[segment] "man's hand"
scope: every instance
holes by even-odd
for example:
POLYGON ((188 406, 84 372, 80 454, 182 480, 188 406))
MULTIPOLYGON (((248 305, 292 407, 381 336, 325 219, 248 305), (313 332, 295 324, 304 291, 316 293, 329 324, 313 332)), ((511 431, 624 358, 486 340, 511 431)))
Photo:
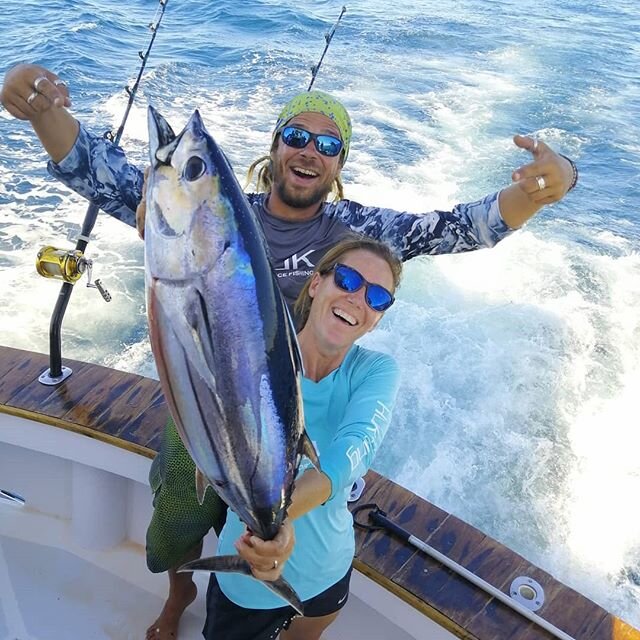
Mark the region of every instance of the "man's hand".
POLYGON ((11 115, 21 120, 28 120, 52 161, 57 163, 63 160, 72 148, 77 138, 80 125, 65 107, 71 107, 69 92, 64 81, 54 73, 39 65, 27 64, 19 64, 10 69, 6 74, 0 94, 0 101, 11 115))
POLYGON ((513 172, 512 179, 536 206, 541 206, 559 201, 564 197, 572 185, 574 173, 571 164, 567 159, 555 152, 545 143, 526 136, 515 135, 513 140, 517 146, 530 152, 533 157, 533 162, 520 167, 513 172))
POLYGON ((512 184, 500 191, 499 198, 500 213, 505 223, 512 229, 519 228, 545 205, 554 203, 562 199, 574 184, 574 180, 577 176, 570 161, 554 151, 546 144, 527 136, 516 135, 513 140, 517 146, 530 152, 533 157, 533 162, 522 166, 512 173, 512 184))
POLYGON ((247 531, 236 541, 235 546, 240 556, 250 564, 254 578, 265 581, 274 581, 278 579, 282 572, 284 565, 292 553, 295 542, 295 535, 293 527, 289 520, 285 520, 279 532, 273 540, 265 541, 253 535, 247 531))
POLYGON ((31 121, 37 120, 40 115, 54 108, 71 107, 71 102, 69 92, 65 82, 54 73, 39 65, 27 64, 19 64, 10 69, 6 74, 0 96, 0 101, 10 114, 19 119, 31 121))

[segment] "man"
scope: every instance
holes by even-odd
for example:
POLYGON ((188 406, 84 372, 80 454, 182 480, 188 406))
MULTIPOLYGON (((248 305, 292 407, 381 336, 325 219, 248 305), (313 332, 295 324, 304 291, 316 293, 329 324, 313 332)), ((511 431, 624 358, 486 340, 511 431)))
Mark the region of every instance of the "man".
MULTIPOLYGON (((345 108, 330 96, 316 91, 295 96, 283 109, 274 128, 270 154, 264 158, 258 176, 258 192, 247 196, 264 229, 272 263, 285 298, 291 305, 313 268, 325 252, 352 230, 390 244, 406 260, 416 256, 461 252, 492 246, 517 229, 546 204, 560 200, 578 181, 574 164, 542 143, 525 136, 514 136, 515 145, 532 153, 534 161, 514 171, 511 185, 477 202, 457 205, 452 211, 415 214, 365 206, 343 199, 340 172, 348 156, 351 139, 351 123, 345 108), (339 199, 332 203, 324 202, 333 188, 339 199)), ((0 99, 12 116, 29 121, 50 156, 49 172, 111 215, 134 227, 143 229, 144 205, 140 206, 144 181, 142 171, 127 162, 123 152, 106 140, 92 135, 64 108, 71 105, 66 85, 55 73, 36 65, 19 65, 7 72, 0 99)), ((154 516, 147 535, 147 560, 151 571, 169 571, 170 594, 160 615, 146 633, 149 640, 176 638, 180 616, 197 594, 190 574, 177 574, 174 568, 200 554, 202 537, 212 525, 219 529, 224 520, 224 507, 209 494, 202 509, 195 500, 194 468, 172 424, 168 425, 162 449, 152 467, 151 482, 154 493, 154 516)), ((291 546, 290 538, 265 544, 291 546)), ((253 552, 260 556, 260 544, 253 552)))

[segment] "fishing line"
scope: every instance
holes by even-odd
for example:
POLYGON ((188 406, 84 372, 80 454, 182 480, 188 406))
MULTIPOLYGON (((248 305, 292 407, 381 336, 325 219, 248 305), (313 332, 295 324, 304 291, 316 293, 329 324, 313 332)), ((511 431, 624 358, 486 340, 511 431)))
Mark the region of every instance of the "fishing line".
MULTIPOLYGON (((89 278, 88 287, 97 289, 105 301, 110 301, 111 297, 98 280, 91 282, 91 273, 92 261, 84 257, 84 251, 88 243, 100 208, 94 204, 89 204, 74 251, 67 251, 48 246, 39 251, 37 261, 37 270, 43 276, 64 280, 51 318, 49 335, 50 349, 50 368, 41 374, 38 381, 47 385, 57 385, 73 373, 70 368, 62 366, 61 345, 61 325, 73 289, 73 285, 86 271, 89 278)), ((148 24, 152 34, 146 50, 137 52, 142 61, 133 87, 126 86, 125 90, 129 96, 127 105, 120 125, 114 135, 110 130, 104 137, 117 145, 122 137, 123 131, 138 90, 141 79, 163 18, 168 0, 160 0, 152 21, 148 24)))

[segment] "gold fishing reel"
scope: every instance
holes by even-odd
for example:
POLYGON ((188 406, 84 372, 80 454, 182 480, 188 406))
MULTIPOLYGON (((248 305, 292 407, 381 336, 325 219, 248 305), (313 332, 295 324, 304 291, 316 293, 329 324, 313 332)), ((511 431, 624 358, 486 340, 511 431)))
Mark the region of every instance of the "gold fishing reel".
POLYGON ((60 249, 50 245, 41 248, 36 257, 36 270, 42 277, 60 280, 74 285, 86 272, 88 277, 87 287, 97 289, 107 303, 111 300, 111 295, 103 286, 100 280, 96 279, 93 284, 91 280, 93 262, 84 255, 79 249, 60 249))
POLYGON ((45 246, 38 252, 36 260, 36 270, 42 277, 59 279, 72 284, 79 280, 86 271, 88 261, 84 256, 82 252, 78 250, 70 250, 58 249, 52 246, 45 246))

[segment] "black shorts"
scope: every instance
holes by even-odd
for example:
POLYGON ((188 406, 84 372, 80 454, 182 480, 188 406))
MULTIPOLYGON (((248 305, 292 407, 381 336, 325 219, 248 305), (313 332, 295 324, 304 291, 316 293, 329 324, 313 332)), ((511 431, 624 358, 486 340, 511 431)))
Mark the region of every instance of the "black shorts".
MULTIPOLYGON (((286 606, 275 609, 247 609, 237 605, 227 598, 220 589, 215 576, 212 572, 207 593, 207 615, 203 635, 206 640, 275 640, 282 629, 286 629, 297 614, 292 607, 286 606)), ((339 581, 320 594, 303 602, 306 617, 320 617, 337 612, 345 605, 348 599, 351 567, 347 574, 339 581)))

